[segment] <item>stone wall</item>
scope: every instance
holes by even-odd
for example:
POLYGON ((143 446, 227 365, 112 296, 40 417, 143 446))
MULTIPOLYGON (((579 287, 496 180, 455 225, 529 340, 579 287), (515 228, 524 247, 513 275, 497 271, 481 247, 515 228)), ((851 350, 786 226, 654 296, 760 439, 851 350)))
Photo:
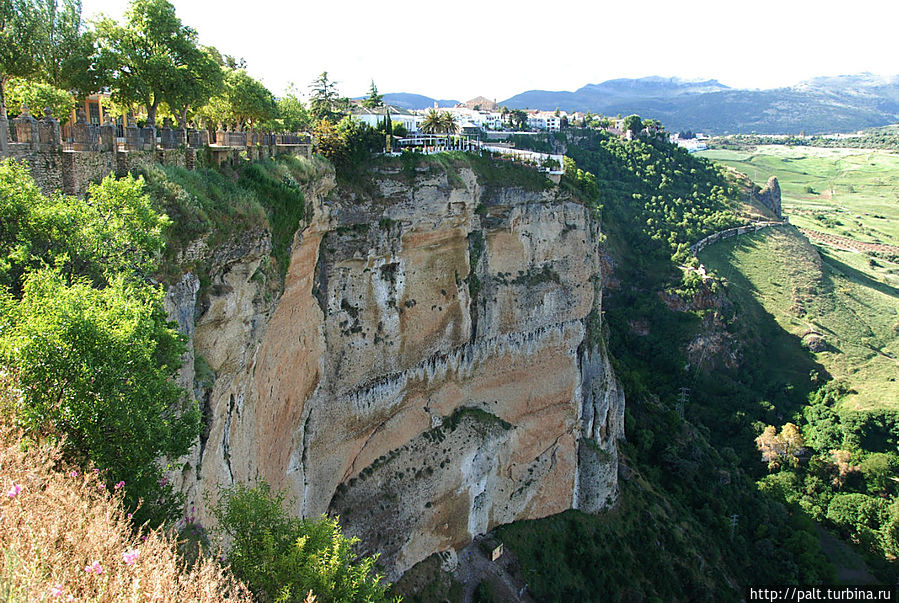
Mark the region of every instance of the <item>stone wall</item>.
POLYGON ((690 252, 695 256, 709 245, 722 240, 749 233, 773 226, 781 226, 787 223, 787 220, 780 222, 771 221, 765 222, 758 222, 717 232, 710 235, 702 239, 690 247, 690 252))
POLYGON ((135 169, 157 163, 194 169, 198 150, 205 149, 209 160, 218 164, 236 164, 244 160, 256 161, 283 154, 296 154, 311 158, 312 142, 310 135, 248 132, 217 132, 219 140, 229 144, 209 145, 208 133, 204 131, 173 129, 167 119, 159 130, 151 126, 138 128, 131 119, 123 131, 124 136, 116 139, 116 125, 109 123, 99 126, 86 122, 84 112, 80 110, 76 122, 69 127, 71 139, 63 140, 59 123, 47 109, 40 120, 33 118, 26 108, 20 116, 10 121, 12 137, 0 158, 8 157, 28 163, 35 181, 46 195, 61 191, 67 194, 83 195, 90 185, 113 173, 120 177, 135 169))
POLYGON ((186 168, 188 155, 194 154, 194 149, 161 149, 154 151, 82 151, 34 149, 27 145, 13 143, 10 147, 9 156, 15 160, 27 162, 34 179, 43 192, 48 195, 59 191, 72 195, 84 195, 91 183, 97 183, 111 173, 122 176, 135 169, 155 164, 174 165, 186 168))

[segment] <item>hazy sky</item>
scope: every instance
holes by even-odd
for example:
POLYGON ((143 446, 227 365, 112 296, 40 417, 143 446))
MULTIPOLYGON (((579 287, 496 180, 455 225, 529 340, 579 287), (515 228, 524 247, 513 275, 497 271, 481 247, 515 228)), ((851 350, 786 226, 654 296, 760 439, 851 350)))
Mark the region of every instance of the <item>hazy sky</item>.
MULTIPOLYGON (((571 90, 611 78, 655 75, 717 79, 728 86, 750 88, 766 88, 789 85, 814 76, 869 72, 886 75, 897 73, 896 24, 899 20, 899 2, 888 0, 858 0, 838 2, 827 0, 759 0, 739 3, 726 0, 663 0, 536 2, 531 0, 497 3, 482 0, 373 2, 237 0, 172 0, 182 21, 198 30, 201 42, 247 60, 248 71, 279 95, 293 81, 304 94, 311 79, 326 69, 346 96, 363 96, 373 78, 381 92, 415 92, 433 97, 465 100, 480 94, 500 101, 526 89, 571 90)), ((84 14, 89 17, 101 12, 120 19, 128 0, 83 0, 84 14)))

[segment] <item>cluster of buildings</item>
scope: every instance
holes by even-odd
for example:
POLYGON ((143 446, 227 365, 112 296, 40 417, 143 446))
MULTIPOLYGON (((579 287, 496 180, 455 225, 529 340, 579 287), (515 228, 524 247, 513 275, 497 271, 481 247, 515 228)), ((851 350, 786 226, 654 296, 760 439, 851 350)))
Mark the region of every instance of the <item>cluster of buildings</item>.
MULTIPOLYGON (((501 111, 496 102, 483 97, 476 98, 450 108, 439 108, 438 111, 450 113, 455 119, 460 134, 475 135, 480 131, 498 131, 510 128, 513 122, 512 111, 501 111)), ((419 133, 427 113, 433 109, 409 110, 391 106, 386 106, 370 109, 356 104, 350 113, 360 121, 374 127, 384 120, 388 111, 392 121, 401 123, 409 133, 419 133)), ((543 131, 558 131, 562 128, 563 118, 574 119, 576 115, 570 116, 561 111, 525 110, 528 130, 543 131)))

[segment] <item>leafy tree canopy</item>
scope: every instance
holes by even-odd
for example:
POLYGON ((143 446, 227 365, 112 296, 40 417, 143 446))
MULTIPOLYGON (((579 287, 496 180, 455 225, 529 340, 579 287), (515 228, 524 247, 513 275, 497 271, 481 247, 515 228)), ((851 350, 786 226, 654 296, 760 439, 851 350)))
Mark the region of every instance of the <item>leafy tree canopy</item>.
POLYGON ((278 114, 284 129, 288 131, 294 132, 306 130, 311 125, 311 115, 300 99, 294 84, 290 83, 285 95, 277 101, 278 114))
POLYGON ((46 83, 33 80, 21 79, 17 78, 10 80, 7 90, 7 108, 10 112, 10 117, 15 117, 22 105, 27 105, 34 116, 39 117, 45 107, 51 107, 54 116, 58 117, 62 124, 67 123, 70 118, 71 112, 75 107, 75 101, 70 93, 46 83))
POLYGON ((309 86, 310 92, 309 108, 313 118, 317 121, 325 119, 335 122, 339 112, 339 107, 341 98, 337 90, 336 83, 329 79, 327 71, 320 74, 309 86))
POLYGON ((132 0, 123 26, 107 18, 100 21, 97 26, 101 64, 111 72, 111 90, 122 102, 146 105, 149 123, 155 123, 157 109, 161 101, 179 109, 190 101, 195 102, 192 91, 201 83, 205 89, 218 77, 210 59, 198 46, 196 32, 181 23, 172 4, 166 0, 132 0))

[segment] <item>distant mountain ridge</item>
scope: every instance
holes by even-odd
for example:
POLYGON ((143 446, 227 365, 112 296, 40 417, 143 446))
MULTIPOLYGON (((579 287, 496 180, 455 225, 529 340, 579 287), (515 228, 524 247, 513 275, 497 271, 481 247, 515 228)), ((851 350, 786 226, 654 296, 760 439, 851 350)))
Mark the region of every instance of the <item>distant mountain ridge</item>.
POLYGON ((436 99, 423 95, 411 93, 389 93, 383 95, 384 102, 390 105, 410 110, 415 109, 423 109, 433 107, 436 101, 438 107, 452 107, 459 103, 459 101, 450 99, 436 99))
POLYGON ((498 103, 509 107, 552 110, 557 108, 568 111, 588 111, 609 115, 637 113, 644 117, 660 119, 669 130, 690 130, 716 134, 738 133, 783 134, 844 132, 885 125, 899 121, 899 77, 883 78, 869 73, 815 78, 790 87, 762 90, 732 89, 714 79, 695 81, 655 76, 633 79, 621 78, 584 86, 574 92, 534 90, 524 92, 498 103))

